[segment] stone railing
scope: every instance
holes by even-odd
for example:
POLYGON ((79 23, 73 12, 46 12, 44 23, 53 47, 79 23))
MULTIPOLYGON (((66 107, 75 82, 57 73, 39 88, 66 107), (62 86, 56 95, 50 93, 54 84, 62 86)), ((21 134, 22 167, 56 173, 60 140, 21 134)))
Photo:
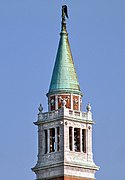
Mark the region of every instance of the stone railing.
POLYGON ((72 118, 77 118, 81 120, 85 120, 85 121, 87 120, 92 121, 92 113, 90 111, 86 112, 77 111, 66 108, 62 108, 60 109, 48 112, 43 113, 39 113, 38 116, 38 121, 44 121, 49 120, 56 119, 62 116, 72 118))

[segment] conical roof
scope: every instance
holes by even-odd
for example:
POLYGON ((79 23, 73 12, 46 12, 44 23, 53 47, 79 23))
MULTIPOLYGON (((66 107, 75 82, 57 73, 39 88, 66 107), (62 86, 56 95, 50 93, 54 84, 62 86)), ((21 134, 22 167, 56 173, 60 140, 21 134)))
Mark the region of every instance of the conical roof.
POLYGON ((68 37, 68 34, 66 30, 66 22, 64 21, 62 21, 62 29, 60 35, 60 40, 57 53, 56 59, 54 67, 51 81, 48 94, 58 93, 63 92, 65 92, 81 94, 80 87, 79 85, 77 76, 76 71, 75 69, 73 60, 72 55, 70 48, 68 37))

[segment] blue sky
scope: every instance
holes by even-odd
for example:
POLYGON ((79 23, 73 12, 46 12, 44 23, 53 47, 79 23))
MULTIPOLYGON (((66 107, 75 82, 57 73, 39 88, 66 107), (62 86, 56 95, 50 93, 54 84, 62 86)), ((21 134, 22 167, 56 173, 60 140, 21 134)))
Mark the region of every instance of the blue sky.
POLYGON ((125 175, 124 171, 125 167, 125 116, 124 112, 125 102, 125 0, 79 0, 75 1, 67 0, 14 0, 1 0, 0 3, 0 124, 0 171, 0 179, 10 180, 35 179, 35 175, 29 169, 35 165, 37 158, 37 129, 32 123, 37 120, 38 107, 41 102, 46 112, 47 108, 47 101, 46 94, 48 90, 54 63, 58 45, 61 21, 61 5, 67 4, 69 11, 69 18, 67 21, 67 28, 69 35, 69 39, 76 69, 81 89, 84 94, 83 101, 83 110, 85 110, 86 105, 89 101, 92 106, 93 117, 96 122, 94 126, 93 139, 93 148, 95 163, 101 167, 96 176, 97 180, 112 180, 125 179, 125 175))

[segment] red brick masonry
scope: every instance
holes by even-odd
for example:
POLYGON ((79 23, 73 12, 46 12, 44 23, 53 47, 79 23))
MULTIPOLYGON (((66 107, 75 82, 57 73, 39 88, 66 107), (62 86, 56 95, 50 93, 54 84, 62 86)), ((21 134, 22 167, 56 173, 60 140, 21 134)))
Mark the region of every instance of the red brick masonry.
POLYGON ((60 177, 48 179, 51 180, 94 180, 96 179, 88 178, 80 178, 68 176, 64 176, 66 177, 60 177))

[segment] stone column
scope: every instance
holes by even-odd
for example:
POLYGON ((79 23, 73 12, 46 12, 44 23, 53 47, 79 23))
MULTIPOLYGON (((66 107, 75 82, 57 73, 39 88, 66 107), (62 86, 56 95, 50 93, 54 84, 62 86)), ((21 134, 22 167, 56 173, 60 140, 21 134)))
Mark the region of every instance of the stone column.
POLYGON ((82 152, 82 129, 80 127, 80 152, 82 152))
POLYGON ((71 94, 71 110, 73 110, 73 94, 71 94))
POLYGON ((60 151, 64 151, 64 124, 62 123, 64 123, 62 119, 60 127, 60 151))
POLYGON ((69 151, 69 126, 67 126, 67 122, 65 122, 64 129, 64 151, 69 151))
POLYGON ((88 137, 88 160, 92 161, 93 157, 92 150, 92 126, 88 126, 88 131, 87 129, 88 137))
POLYGON ((45 130, 42 131, 41 140, 41 145, 40 146, 42 154, 45 154, 45 130))
POLYGON ((59 109, 58 108, 58 97, 59 96, 55 95, 55 110, 59 109))
POLYGON ((55 146, 54 144, 55 147, 54 148, 56 153, 57 149, 57 127, 55 127, 55 146))
POLYGON ((88 131, 87 124, 86 127, 86 157, 88 162, 89 157, 88 152, 89 144, 88 131))
POLYGON ((47 132, 47 138, 48 144, 47 142, 48 146, 47 149, 47 153, 50 153, 50 129, 48 129, 47 132))
POLYGON ((48 111, 50 111, 50 95, 48 98, 48 111))
POLYGON ((72 151, 74 151, 74 127, 72 127, 72 151))
POLYGON ((80 100, 80 96, 79 94, 78 101, 78 111, 82 110, 80 108, 81 104, 80 100))

